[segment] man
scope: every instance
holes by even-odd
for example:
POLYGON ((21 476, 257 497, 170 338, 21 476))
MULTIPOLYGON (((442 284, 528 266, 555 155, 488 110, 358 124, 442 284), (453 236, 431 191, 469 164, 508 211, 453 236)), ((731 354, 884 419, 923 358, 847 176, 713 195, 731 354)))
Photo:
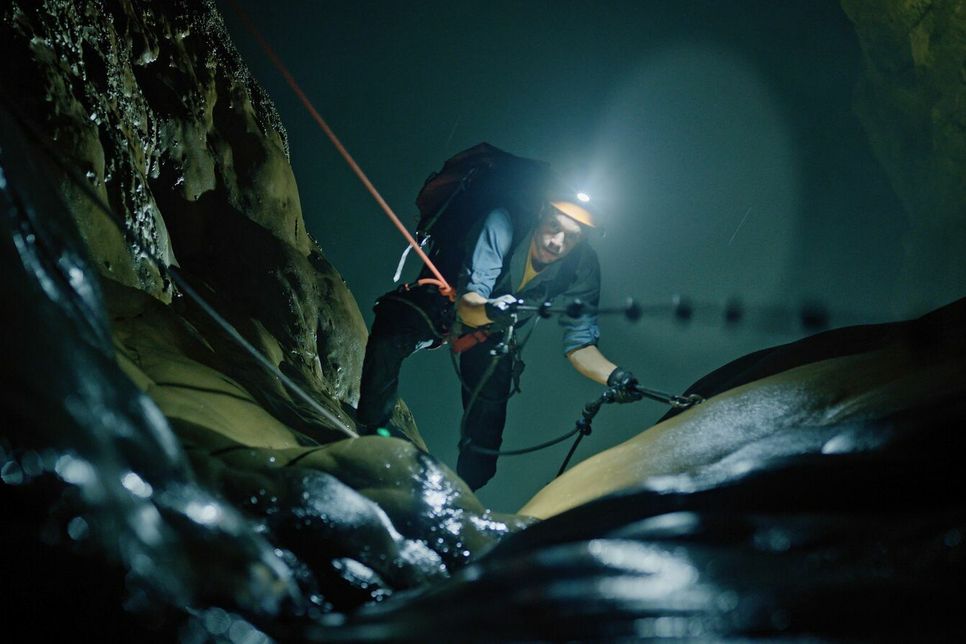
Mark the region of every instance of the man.
MULTIPOLYGON (((457 306, 459 317, 466 326, 479 327, 501 322, 513 314, 514 303, 521 301, 537 305, 545 301, 562 300, 564 305, 577 299, 595 309, 599 300, 599 266, 596 255, 587 242, 587 231, 595 226, 592 214, 575 199, 555 199, 547 202, 532 235, 514 250, 510 215, 506 209, 498 208, 489 212, 460 285, 457 306)), ((479 488, 494 475, 497 457, 490 452, 500 447, 506 414, 506 400, 512 380, 512 357, 490 355, 501 337, 491 338, 461 354, 461 372, 466 383, 477 383, 479 393, 463 389, 464 433, 457 470, 473 489, 479 488), (486 369, 492 370, 488 381, 481 380, 486 369), (483 447, 486 451, 474 450, 474 446, 483 447)), ((637 382, 634 376, 607 359, 597 348, 599 333, 596 316, 591 311, 575 318, 565 316, 560 320, 564 326, 563 349, 570 363, 579 373, 599 383, 618 387, 618 399, 624 402, 641 398, 633 387, 637 382)))
MULTIPOLYGON (((535 307, 549 301, 565 306, 579 299, 591 310, 575 317, 562 317, 564 353, 576 371, 596 382, 616 388, 620 403, 640 399, 635 376, 607 359, 597 348, 599 331, 594 310, 599 302, 599 266, 596 254, 587 242, 588 231, 596 226, 592 213, 575 198, 544 199, 535 226, 522 231, 510 210, 521 206, 508 197, 507 205, 491 208, 479 228, 470 233, 472 243, 458 282, 456 310, 460 323, 474 332, 470 337, 479 342, 459 354, 464 414, 457 472, 473 490, 482 487, 494 474, 517 360, 512 346, 504 343, 509 327, 520 328, 534 315, 516 312, 519 302, 535 307)), ((387 294, 377 303, 375 320, 366 349, 357 417, 361 433, 370 433, 387 424, 395 403, 400 365, 408 355, 440 338, 440 328, 448 326, 453 306, 441 306, 442 297, 426 290, 387 294)))

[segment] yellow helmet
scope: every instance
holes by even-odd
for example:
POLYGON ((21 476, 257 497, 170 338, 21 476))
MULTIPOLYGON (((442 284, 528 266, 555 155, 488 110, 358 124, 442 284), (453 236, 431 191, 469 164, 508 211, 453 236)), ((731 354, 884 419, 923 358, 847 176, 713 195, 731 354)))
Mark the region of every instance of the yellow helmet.
POLYGON ((592 228, 596 228, 596 223, 593 215, 590 210, 576 202, 577 200, 571 200, 567 199, 559 200, 550 200, 551 206, 557 211, 585 226, 592 228))

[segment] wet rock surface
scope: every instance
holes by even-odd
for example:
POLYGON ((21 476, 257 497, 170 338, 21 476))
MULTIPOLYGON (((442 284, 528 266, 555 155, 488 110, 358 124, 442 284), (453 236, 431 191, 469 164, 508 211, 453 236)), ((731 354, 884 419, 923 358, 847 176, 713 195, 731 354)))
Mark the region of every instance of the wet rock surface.
POLYGON ((76 631, 81 625, 97 630, 101 614, 118 616, 106 629, 145 628, 171 629, 184 620, 169 617, 192 605, 219 605, 254 616, 273 614, 300 600, 301 592, 289 567, 275 556, 271 544, 234 508, 195 482, 181 447, 158 408, 117 369, 97 277, 89 268, 77 229, 46 183, 36 184, 29 159, 17 153, 25 150, 5 113, 2 123, 3 147, 0 180, 3 238, 0 260, 3 267, 2 296, 21 305, 19 314, 7 323, 1 346, 9 361, 3 372, 2 496, 11 514, 4 520, 2 557, 5 576, 19 590, 4 599, 34 634, 76 631))
POLYGON ((652 485, 575 508, 506 540, 492 554, 439 586, 405 603, 392 601, 361 611, 340 636, 373 639, 456 637, 468 628, 496 640, 718 640, 722 638, 811 639, 822 641, 897 639, 914 640, 957 639, 966 631, 958 618, 965 564, 963 537, 966 524, 959 459, 946 450, 961 450, 962 438, 948 436, 949 420, 962 427, 963 408, 951 415, 935 417, 937 433, 912 439, 935 440, 935 446, 910 454, 898 449, 890 455, 850 454, 776 459, 752 464, 752 471, 721 486, 683 477, 673 485, 652 485), (488 609, 490 596, 502 598, 498 614, 488 609))
POLYGON ((832 640, 961 638, 966 628, 957 617, 966 569, 966 484, 961 477, 966 414, 966 298, 916 321, 842 329, 742 358, 707 376, 690 388, 710 397, 704 404, 670 417, 631 441, 581 463, 541 491, 521 512, 548 518, 505 539, 479 561, 420 595, 363 609, 334 637, 376 639, 454 637, 469 628, 496 640, 597 640, 761 638, 832 640), (489 597, 502 597, 498 615, 488 609, 489 597))
POLYGON ((909 323, 839 330, 742 358, 694 383, 708 402, 667 419, 623 445, 585 461, 538 495, 523 510, 545 521, 489 513, 449 469, 409 442, 371 437, 345 440, 333 423, 298 401, 177 289, 144 251, 172 265, 261 352, 350 427, 365 333, 353 296, 304 231, 284 133, 273 108, 233 50, 212 2, 46 1, 2 4, 2 86, 19 88, 0 104, 0 294, 17 312, 4 318, 0 455, 0 570, 5 580, 4 608, 37 639, 47 636, 199 641, 335 640, 772 639, 961 638, 966 520, 962 478, 966 300, 909 323), (120 233, 65 168, 73 168, 125 223, 120 233))

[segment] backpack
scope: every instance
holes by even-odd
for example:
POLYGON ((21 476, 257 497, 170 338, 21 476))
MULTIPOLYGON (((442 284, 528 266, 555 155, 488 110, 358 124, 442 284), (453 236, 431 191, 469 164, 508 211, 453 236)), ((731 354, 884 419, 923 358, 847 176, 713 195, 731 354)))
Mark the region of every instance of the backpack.
MULTIPOLYGON (((548 163, 512 155, 487 143, 481 143, 449 158, 440 170, 429 175, 415 199, 419 214, 416 232, 416 238, 447 281, 455 286, 461 268, 472 250, 486 215, 494 208, 503 206, 509 211, 514 228, 514 240, 520 239, 534 227, 547 194, 555 179, 548 163)), ((397 282, 408 251, 407 246, 396 273, 397 282)), ((424 266, 420 277, 431 276, 429 270, 424 266)))

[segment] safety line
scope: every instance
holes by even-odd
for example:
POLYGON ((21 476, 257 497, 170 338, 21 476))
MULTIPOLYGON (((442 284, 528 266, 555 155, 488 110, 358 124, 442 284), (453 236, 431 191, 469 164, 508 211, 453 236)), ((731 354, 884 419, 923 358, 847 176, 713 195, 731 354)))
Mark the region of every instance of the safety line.
POLYGON ((78 187, 87 198, 112 221, 124 238, 134 246, 136 250, 153 263, 162 274, 167 273, 182 292, 196 303, 205 313, 262 366, 290 389, 293 393, 330 422, 334 424, 334 428, 352 438, 358 437, 357 433, 308 394, 251 344, 224 318, 197 293, 175 267, 167 265, 148 250, 139 238, 128 229, 125 221, 111 209, 73 167, 66 164, 59 154, 28 118, 10 100, 3 100, 9 110, 21 124, 26 132, 37 142, 47 155, 78 187))
POLYGON ((309 395, 274 364, 244 338, 237 329, 224 318, 198 294, 194 290, 181 275, 179 271, 170 266, 166 268, 182 292, 187 295, 239 345, 266 369, 282 382, 300 399, 331 422, 335 424, 338 429, 350 437, 358 437, 358 434, 347 426, 331 412, 325 408, 309 395))
POLYGON ((473 443, 471 438, 467 437, 463 445, 472 451, 486 455, 495 456, 515 456, 528 454, 537 451, 556 445, 570 438, 580 432, 580 428, 575 428, 567 433, 550 440, 525 448, 506 450, 491 449, 480 446, 473 443))
POLYGON ((306 109, 378 204, 437 279, 433 280, 423 279, 418 282, 422 284, 432 284, 438 287, 441 294, 451 300, 455 299, 455 292, 437 268, 409 232, 398 217, 351 155, 326 121, 319 113, 299 85, 282 60, 259 31, 245 11, 233 0, 226 0, 233 10, 296 95, 306 109))

